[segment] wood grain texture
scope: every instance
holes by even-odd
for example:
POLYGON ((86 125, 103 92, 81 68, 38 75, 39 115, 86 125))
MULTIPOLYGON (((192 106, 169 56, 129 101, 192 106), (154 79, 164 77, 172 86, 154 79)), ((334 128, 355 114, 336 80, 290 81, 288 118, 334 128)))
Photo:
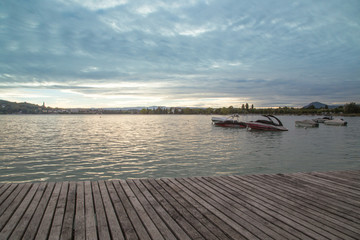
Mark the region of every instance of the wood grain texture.
POLYGON ((16 184, 8 183, 0 185, 0 239, 73 239, 77 240, 94 239, 132 239, 136 240, 151 239, 264 239, 360 239, 360 169, 350 171, 343 171, 237 176, 147 179, 48 183, 46 182, 16 184))

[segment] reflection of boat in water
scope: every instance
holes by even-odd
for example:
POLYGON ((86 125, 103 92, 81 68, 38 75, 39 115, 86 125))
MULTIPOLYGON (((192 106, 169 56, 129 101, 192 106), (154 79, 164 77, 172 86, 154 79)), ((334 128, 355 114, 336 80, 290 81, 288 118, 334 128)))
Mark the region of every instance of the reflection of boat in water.
POLYGON ((295 126, 298 127, 319 127, 319 123, 318 123, 313 120, 304 120, 300 121, 295 121, 295 126))
POLYGON ((346 126, 347 124, 347 122, 342 119, 331 119, 333 120, 328 120, 324 121, 324 124, 328 125, 337 126, 346 126))
POLYGON ((311 119, 317 123, 323 123, 327 120, 331 120, 334 118, 331 116, 325 116, 325 117, 313 119, 311 119))
POLYGON ((273 131, 287 131, 289 130, 285 128, 282 123, 279 119, 272 115, 262 115, 268 119, 269 120, 258 120, 254 121, 246 122, 248 129, 254 130, 273 131), (275 123, 273 120, 273 119, 277 121, 275 123))
POLYGON ((238 114, 234 114, 226 117, 212 117, 212 122, 217 126, 225 127, 240 128, 244 128, 246 127, 246 123, 239 120, 239 116, 238 114))

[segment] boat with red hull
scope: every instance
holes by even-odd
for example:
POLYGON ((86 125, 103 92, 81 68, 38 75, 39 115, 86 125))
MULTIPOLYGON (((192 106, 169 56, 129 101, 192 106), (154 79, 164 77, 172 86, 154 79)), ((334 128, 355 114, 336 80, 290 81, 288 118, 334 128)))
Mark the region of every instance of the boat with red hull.
POLYGON ((279 119, 272 115, 262 115, 268 119, 269 120, 264 120, 262 119, 254 121, 246 122, 247 128, 250 130, 272 131, 287 131, 289 130, 285 128, 282 123, 279 119), (275 119, 276 121, 276 122, 274 121, 275 119))

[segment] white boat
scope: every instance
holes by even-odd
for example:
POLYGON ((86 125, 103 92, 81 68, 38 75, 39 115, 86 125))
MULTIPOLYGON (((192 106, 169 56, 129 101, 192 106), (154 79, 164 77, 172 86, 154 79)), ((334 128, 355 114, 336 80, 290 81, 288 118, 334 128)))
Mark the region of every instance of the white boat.
POLYGON ((239 116, 238 114, 234 114, 226 117, 212 117, 212 122, 217 126, 225 127, 240 128, 246 128, 246 123, 239 120, 239 116))
POLYGON ((319 123, 318 123, 313 120, 304 120, 300 121, 295 121, 295 126, 298 127, 319 127, 319 123))
POLYGON ((346 126, 347 124, 347 122, 342 119, 333 119, 331 120, 327 120, 323 123, 327 125, 338 126, 346 126))
POLYGON ((312 120, 318 123, 323 123, 327 120, 331 120, 334 118, 331 116, 325 116, 325 117, 313 119, 312 120))
POLYGON ((254 121, 246 122, 247 127, 249 130, 253 130, 272 131, 287 131, 289 130, 285 128, 282 123, 279 119, 272 115, 262 115, 268 119, 269 120, 262 120, 262 119, 254 121), (277 121, 278 122, 274 122, 273 119, 277 121))
POLYGON ((221 122, 225 121, 230 117, 212 117, 211 119, 213 123, 221 122))

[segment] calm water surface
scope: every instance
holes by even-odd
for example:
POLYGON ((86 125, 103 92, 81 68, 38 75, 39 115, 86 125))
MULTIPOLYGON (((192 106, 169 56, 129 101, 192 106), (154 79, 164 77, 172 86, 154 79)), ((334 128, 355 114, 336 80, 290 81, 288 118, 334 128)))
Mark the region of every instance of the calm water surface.
MULTIPOLYGON (((311 129, 295 128, 295 120, 311 119, 313 116, 279 116, 288 132, 258 132, 236 129, 217 127, 211 124, 211 116, 207 115, 70 115, 0 115, 0 182, 52 181, 145 178, 230 175, 237 174, 276 173, 360 169, 360 117, 349 117, 345 119, 348 123, 348 127, 338 127, 322 125, 318 128, 311 129)), ((241 116, 244 121, 255 120, 263 117, 255 115, 241 116)))

